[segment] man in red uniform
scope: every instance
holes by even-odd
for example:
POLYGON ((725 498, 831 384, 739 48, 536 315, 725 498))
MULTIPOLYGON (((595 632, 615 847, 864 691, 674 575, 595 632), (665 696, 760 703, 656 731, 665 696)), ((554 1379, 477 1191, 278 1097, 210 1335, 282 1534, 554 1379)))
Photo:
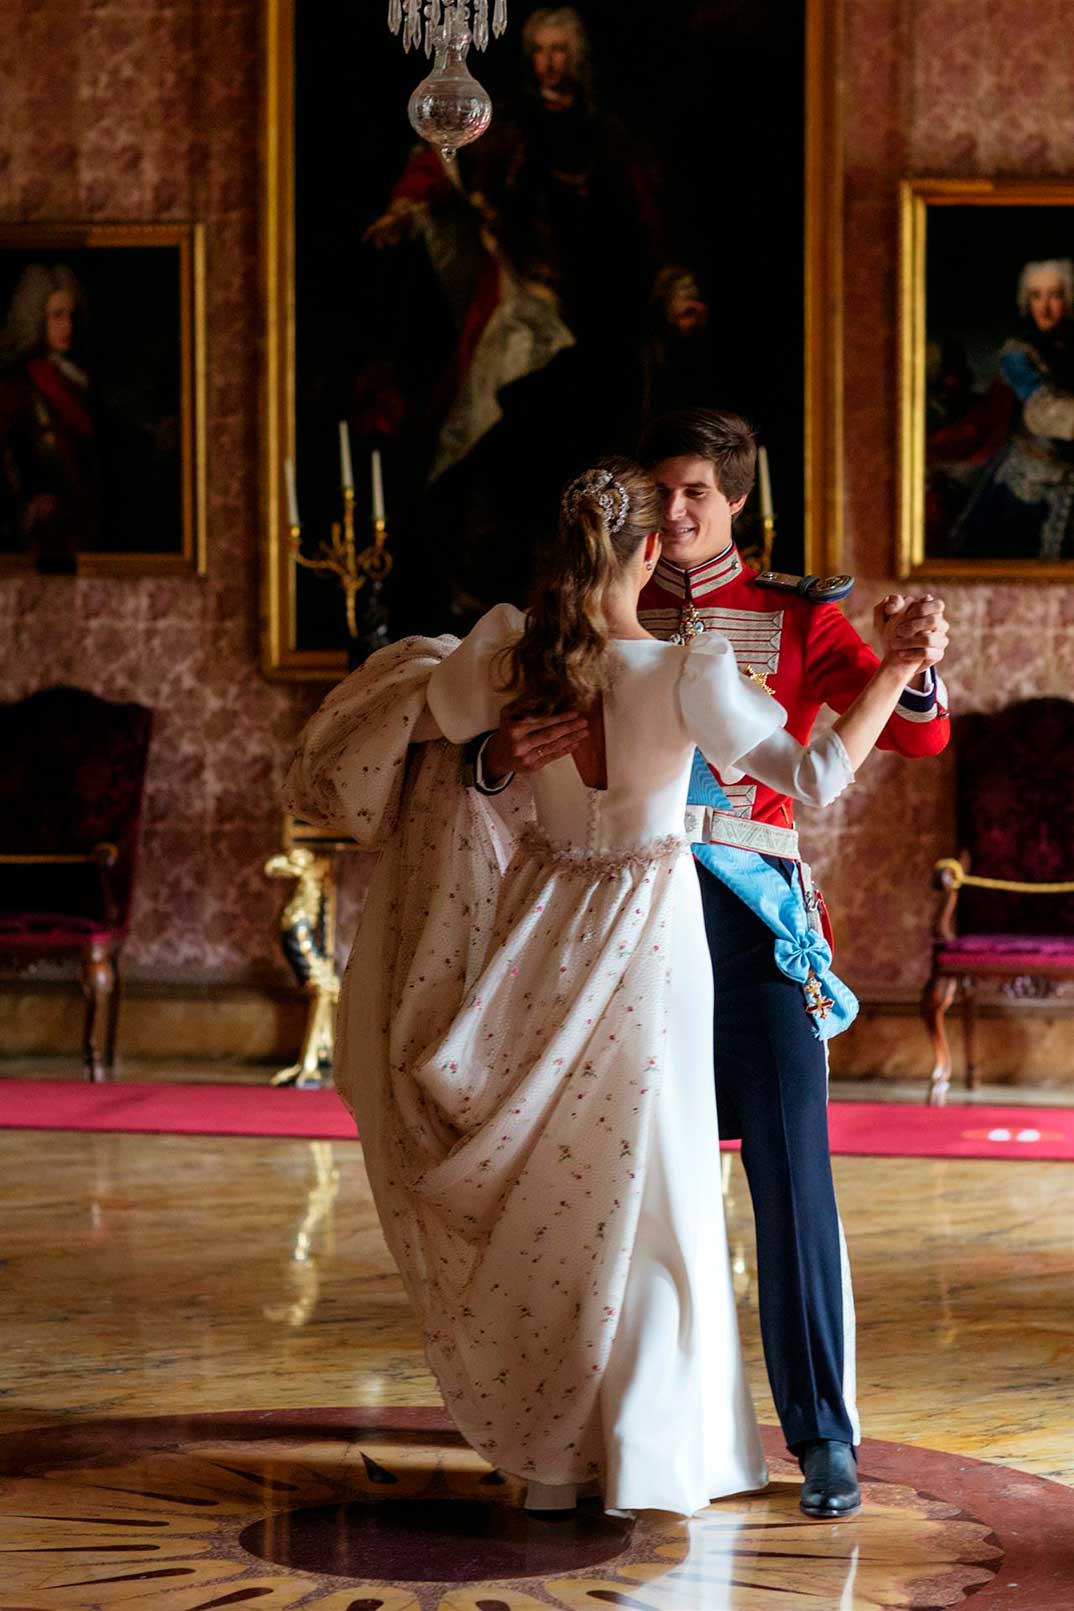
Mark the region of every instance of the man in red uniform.
MULTIPOLYGON (((803 877, 791 801, 750 777, 723 784, 730 811, 692 803, 690 826, 714 971, 716 1080, 721 1135, 740 1138, 756 1219, 760 1317, 769 1380, 785 1438, 803 1467, 802 1509, 815 1517, 849 1516, 860 1504, 854 1449, 861 1438, 855 1401, 854 1312, 845 1244, 835 1201, 827 1129, 827 1057, 801 986, 776 966, 772 929, 715 872, 723 846, 757 852, 789 883, 803 877)), ((879 660, 830 599, 850 590, 815 578, 759 578, 742 563, 731 527, 753 484, 756 456, 753 432, 733 413, 694 409, 656 419, 645 431, 639 452, 664 493, 663 553, 639 602, 639 618, 655 637, 685 639, 701 631, 717 631, 731 639, 740 668, 770 690, 788 712, 787 730, 806 743, 822 704, 844 712, 871 676, 879 660)), ((948 641, 943 602, 929 597, 907 601, 891 594, 877 605, 873 620, 885 643, 920 650, 924 670, 907 689, 879 744, 913 759, 939 753, 950 737, 945 691, 934 670, 948 641)), ((534 771, 575 748, 585 720, 570 714, 513 723, 507 717, 474 756, 475 784, 492 793, 511 771, 534 771)))
MULTIPOLYGON (((771 930, 707 865, 726 844, 761 853, 788 881, 801 876, 792 801, 749 777, 721 785, 732 810, 695 810, 692 831, 715 981, 715 1059, 721 1136, 739 1136, 756 1220, 761 1325, 769 1378, 784 1434, 804 1471, 802 1507, 811 1516, 849 1515, 860 1503, 854 1449, 861 1436, 854 1399, 854 1314, 846 1252, 832 1182, 827 1127, 827 1061, 823 1043, 814 1035, 800 987, 776 968, 771 930)), ((758 577, 741 562, 731 528, 753 485, 756 454, 752 430, 734 414, 695 408, 653 421, 644 433, 639 454, 664 492, 663 553, 639 603, 639 620, 658 638, 687 638, 699 631, 717 631, 731 639, 740 668, 770 690, 788 712, 787 730, 806 743, 822 704, 844 712, 871 676, 879 660, 829 598, 850 589, 816 579, 758 577)), ((948 640, 941 600, 887 597, 875 609, 876 630, 902 647, 921 647, 924 670, 907 690, 878 745, 912 758, 936 755, 949 741, 946 695, 934 669, 948 640)))

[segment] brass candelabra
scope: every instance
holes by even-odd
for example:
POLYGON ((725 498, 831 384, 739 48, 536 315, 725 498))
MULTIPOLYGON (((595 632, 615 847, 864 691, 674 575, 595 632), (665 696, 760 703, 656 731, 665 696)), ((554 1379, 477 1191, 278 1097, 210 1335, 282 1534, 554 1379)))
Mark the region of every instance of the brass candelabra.
POLYGON ((358 637, 356 596, 367 583, 383 583, 393 568, 393 559, 387 548, 387 527, 383 516, 372 519, 373 542, 361 550, 357 550, 355 534, 355 495, 353 487, 343 487, 343 520, 331 523, 330 539, 321 543, 314 557, 309 557, 301 552, 302 524, 292 523, 289 528, 292 551, 296 563, 310 570, 333 574, 338 578, 344 591, 347 631, 353 642, 358 637))

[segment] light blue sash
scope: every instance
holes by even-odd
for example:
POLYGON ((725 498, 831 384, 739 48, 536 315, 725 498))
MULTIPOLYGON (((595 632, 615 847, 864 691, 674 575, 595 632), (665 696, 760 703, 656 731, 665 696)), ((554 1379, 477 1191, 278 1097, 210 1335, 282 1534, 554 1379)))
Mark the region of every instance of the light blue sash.
MULTIPOLYGON (((690 847, 696 859, 746 904, 774 932, 774 956, 777 966, 789 978, 803 987, 804 1004, 807 1009, 818 1001, 828 1004, 825 1010, 808 1012, 814 1035, 820 1040, 828 1040, 847 1028, 859 1012, 857 998, 831 970, 832 952, 824 936, 811 927, 799 880, 789 882, 758 853, 720 844, 695 843, 690 847)), ((695 751, 688 803, 732 812, 731 802, 717 782, 700 751, 695 751)))

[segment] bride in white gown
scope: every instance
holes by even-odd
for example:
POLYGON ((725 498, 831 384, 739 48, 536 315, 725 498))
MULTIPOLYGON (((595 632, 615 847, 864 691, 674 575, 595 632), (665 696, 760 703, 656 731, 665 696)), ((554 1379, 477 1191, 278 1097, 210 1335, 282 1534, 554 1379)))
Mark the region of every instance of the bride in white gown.
MULTIPOLYGON (((350 977, 351 1012, 341 1003, 341 1055, 355 1072, 350 1088, 380 1218, 423 1325, 427 1355, 459 1431, 493 1465, 526 1481, 530 1507, 561 1508, 594 1483, 611 1511, 657 1508, 690 1515, 718 1496, 763 1486, 768 1478, 742 1366, 723 1218, 711 1041, 712 983, 697 880, 681 833, 695 745, 728 779, 738 768, 805 802, 826 804, 850 783, 916 667, 888 662, 836 726, 804 749, 783 731, 784 709, 739 672, 728 640, 710 633, 683 647, 654 640, 637 624, 636 599, 659 554, 660 499, 651 480, 626 460, 607 460, 566 489, 557 548, 549 554, 530 615, 499 605, 432 672, 414 740, 445 737, 458 745, 495 726, 506 703, 525 716, 584 709, 589 725, 582 746, 534 775, 535 822, 518 837, 476 965, 471 954, 463 1003, 445 1024, 420 1013, 394 1045, 384 1078, 361 1077, 362 1042, 375 1028, 350 977)), ((367 960, 394 912, 390 890, 372 891, 364 922, 367 960)), ((429 891, 429 914, 473 897, 461 879, 429 891)), ((445 938, 442 968, 460 966, 445 938)))

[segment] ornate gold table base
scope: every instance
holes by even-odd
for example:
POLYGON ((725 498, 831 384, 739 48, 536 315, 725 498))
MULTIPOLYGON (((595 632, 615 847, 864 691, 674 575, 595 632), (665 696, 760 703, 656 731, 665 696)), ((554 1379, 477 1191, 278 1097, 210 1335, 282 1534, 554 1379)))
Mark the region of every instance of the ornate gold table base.
POLYGON ((284 851, 268 859, 264 870, 269 877, 296 879, 296 888, 281 914, 279 928, 282 949, 297 979, 309 999, 306 1024, 298 1060, 273 1076, 272 1085, 314 1088, 332 1084, 333 1072, 335 1011, 341 989, 335 961, 336 909, 335 855, 356 849, 350 841, 326 836, 292 818, 284 818, 284 851))

